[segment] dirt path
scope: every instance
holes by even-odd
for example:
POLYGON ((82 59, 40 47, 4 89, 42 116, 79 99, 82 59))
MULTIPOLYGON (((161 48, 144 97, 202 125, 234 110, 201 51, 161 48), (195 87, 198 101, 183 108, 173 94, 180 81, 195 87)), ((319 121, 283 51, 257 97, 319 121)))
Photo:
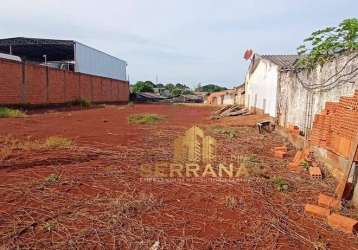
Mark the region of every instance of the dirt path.
MULTIPOLYGON (((61 136, 75 140, 75 146, 68 149, 31 149, 13 150, 5 160, 0 161, 0 247, 8 248, 71 249, 147 249, 158 241, 161 249, 315 249, 358 249, 357 238, 332 229, 322 221, 303 214, 303 205, 308 202, 315 203, 319 192, 331 192, 334 188, 334 181, 328 177, 322 181, 311 180, 307 174, 291 174, 286 167, 289 159, 280 160, 272 157, 271 148, 287 143, 277 133, 260 135, 253 126, 259 117, 252 116, 213 122, 209 118, 212 109, 208 107, 196 107, 176 105, 133 105, 129 106, 114 106, 98 109, 42 113, 19 119, 0 119, 0 128, 3 146, 10 140, 29 141, 44 140, 50 136, 61 136), (217 160, 227 165, 242 156, 254 157, 264 171, 260 176, 219 181, 215 179, 202 178, 191 181, 169 179, 150 181, 141 179, 140 168, 143 163, 173 162, 174 140, 193 125, 197 125, 217 140, 217 160), (150 125, 138 125, 128 124, 128 115, 154 112, 164 118, 161 122, 150 125), (287 180, 289 187, 287 192, 279 192, 271 181, 275 175, 287 180), (212 126, 234 126, 235 136, 213 133, 212 126)), ((295 152, 290 145, 289 155, 291 160, 295 152)))

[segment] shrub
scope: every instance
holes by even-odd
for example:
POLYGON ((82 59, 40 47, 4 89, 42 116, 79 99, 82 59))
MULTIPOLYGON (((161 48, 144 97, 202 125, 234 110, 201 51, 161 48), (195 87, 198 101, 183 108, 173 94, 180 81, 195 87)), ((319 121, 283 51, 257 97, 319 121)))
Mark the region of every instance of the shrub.
POLYGON ((140 114, 138 115, 133 115, 129 116, 128 121, 131 124, 148 124, 157 122, 163 119, 159 115, 153 114, 140 114))
POLYGON ((67 138, 60 137, 54 136, 52 136, 48 138, 45 143, 46 147, 51 148, 71 148, 69 147, 73 146, 73 141, 67 138))
POLYGON ((22 112, 22 111, 14 109, 12 109, 4 107, 0 107, 0 118, 15 118, 24 117, 25 115, 26 114, 22 112))
POLYGON ((288 182, 281 177, 273 177, 272 182, 276 189, 281 192, 284 191, 288 191, 289 187, 289 186, 288 182))

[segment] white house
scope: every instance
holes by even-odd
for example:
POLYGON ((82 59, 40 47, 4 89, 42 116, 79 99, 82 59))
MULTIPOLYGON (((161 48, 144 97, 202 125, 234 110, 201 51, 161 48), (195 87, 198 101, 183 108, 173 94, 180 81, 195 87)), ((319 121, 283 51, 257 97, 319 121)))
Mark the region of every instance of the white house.
POLYGON ((277 117, 277 112, 278 88, 280 73, 283 70, 292 68, 294 63, 298 59, 298 55, 264 55, 254 54, 251 60, 251 63, 245 79, 245 106, 251 109, 268 114, 273 117, 277 117))

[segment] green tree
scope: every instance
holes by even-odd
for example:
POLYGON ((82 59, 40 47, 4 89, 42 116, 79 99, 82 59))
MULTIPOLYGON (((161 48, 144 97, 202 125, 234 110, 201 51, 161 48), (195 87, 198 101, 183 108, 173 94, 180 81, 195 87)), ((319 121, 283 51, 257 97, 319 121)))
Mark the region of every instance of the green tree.
POLYGON ((169 83, 165 85, 165 88, 171 92, 173 92, 171 91, 175 88, 174 84, 170 83, 169 83))
POLYGON ((178 88, 174 88, 171 92, 172 96, 177 96, 181 95, 183 90, 178 88))
POLYGON ((195 89, 195 91, 202 92, 209 92, 209 93, 221 91, 226 90, 226 89, 227 88, 216 85, 212 84, 209 84, 202 86, 199 88, 199 87, 195 89))
POLYGON ((146 92, 148 92, 153 93, 154 91, 153 86, 150 81, 144 81, 146 82, 141 81, 138 81, 133 87, 133 93, 146 92))
POLYGON ((304 68, 313 69, 318 65, 322 65, 327 62, 333 59, 337 54, 341 54, 342 52, 351 51, 358 49, 358 18, 352 18, 350 19, 346 19, 340 23, 338 27, 329 27, 313 32, 310 37, 306 38, 303 44, 297 48, 298 53, 302 57, 297 61, 296 67, 300 68, 304 68))

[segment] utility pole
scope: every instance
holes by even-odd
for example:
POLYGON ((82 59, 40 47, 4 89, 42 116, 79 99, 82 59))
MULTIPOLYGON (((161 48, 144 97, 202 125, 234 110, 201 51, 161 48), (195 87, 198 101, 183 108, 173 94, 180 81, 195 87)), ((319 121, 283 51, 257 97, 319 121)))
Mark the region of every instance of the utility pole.
POLYGON ((156 85, 158 85, 158 74, 156 74, 156 85))

